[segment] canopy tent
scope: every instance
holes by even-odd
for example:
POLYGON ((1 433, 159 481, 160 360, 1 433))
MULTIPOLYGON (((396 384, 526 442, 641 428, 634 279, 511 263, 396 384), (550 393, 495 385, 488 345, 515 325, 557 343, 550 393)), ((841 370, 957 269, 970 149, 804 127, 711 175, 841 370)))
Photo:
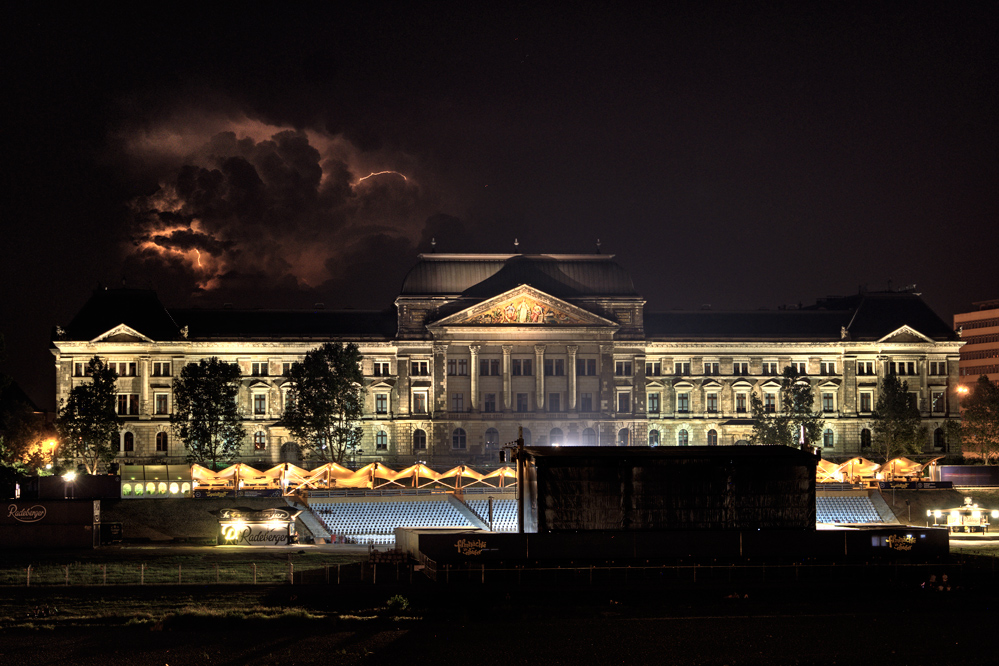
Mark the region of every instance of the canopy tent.
POLYGON ((821 459, 817 462, 816 471, 816 483, 829 483, 844 482, 843 474, 840 470, 840 465, 821 459))
POLYGON ((921 477, 925 469, 931 465, 944 458, 944 456, 938 456, 925 463, 916 462, 904 457, 895 458, 882 465, 879 471, 887 478, 906 477, 921 477))
POLYGON ((843 463, 838 466, 838 472, 842 474, 845 481, 851 482, 857 479, 870 478, 874 478, 881 465, 867 459, 858 456, 843 463))

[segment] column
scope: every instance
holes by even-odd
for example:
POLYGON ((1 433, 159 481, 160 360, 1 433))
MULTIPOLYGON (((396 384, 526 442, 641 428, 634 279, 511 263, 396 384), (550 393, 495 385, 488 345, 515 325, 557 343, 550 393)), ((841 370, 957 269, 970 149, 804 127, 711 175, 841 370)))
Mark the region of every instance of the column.
POLYGON ((470 375, 471 393, 469 405, 471 411, 477 411, 478 379, 479 374, 478 361, 478 357, 480 346, 476 345, 469 345, 470 357, 470 375))
POLYGON ((569 395, 568 400, 568 411, 575 411, 577 404, 576 377, 576 355, 578 351, 578 346, 574 345, 567 345, 568 361, 568 391, 569 395))
POLYGON ((511 359, 512 345, 501 345, 503 356, 502 360, 503 366, 503 411, 508 412, 512 411, 511 378, 511 359))
POLYGON ((534 345, 535 353, 536 357, 535 362, 536 390, 536 405, 538 410, 542 410, 545 404, 544 383, 544 357, 545 345, 534 345))
POLYGON ((138 370, 140 377, 140 414, 147 415, 152 413, 153 409, 149 402, 149 388, 150 366, 150 359, 147 355, 139 359, 138 366, 138 370))
MULTIPOLYGON (((433 387, 429 398, 430 402, 428 406, 429 416, 433 416, 434 412, 444 412, 448 410, 447 399, 447 344, 433 344, 434 361, 431 372, 433 380, 433 387)), ((429 438, 431 433, 428 433, 428 448, 430 445, 429 438)))

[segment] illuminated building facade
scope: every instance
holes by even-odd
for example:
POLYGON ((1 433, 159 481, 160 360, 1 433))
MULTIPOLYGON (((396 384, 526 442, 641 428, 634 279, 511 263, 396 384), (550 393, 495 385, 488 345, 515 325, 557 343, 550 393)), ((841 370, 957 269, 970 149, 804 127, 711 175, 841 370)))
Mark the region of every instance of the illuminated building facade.
POLYGON ((972 312, 955 314, 954 319, 954 329, 960 331, 961 340, 965 343, 961 350, 960 365, 960 383, 969 387, 973 385, 981 375, 985 375, 993 382, 999 382, 999 299, 973 303, 978 309, 972 312))
POLYGON ((780 373, 790 363, 808 376, 826 423, 821 444, 828 459, 863 454, 869 443, 870 414, 876 404, 880 380, 892 371, 906 380, 929 431, 925 452, 947 452, 941 425, 957 414, 956 387, 961 341, 916 294, 901 292, 862 293, 844 298, 829 298, 805 308, 742 312, 700 311, 648 312, 629 275, 610 255, 424 254, 406 277, 392 312, 165 309, 151 290, 99 290, 66 328, 57 328, 53 343, 59 404, 84 377, 86 361, 96 354, 114 364, 120 376, 118 409, 125 423, 120 442, 121 460, 136 463, 181 462, 186 451, 169 429, 173 381, 184 364, 213 356, 239 364, 244 376, 241 404, 248 436, 241 453, 244 463, 299 462, 299 449, 281 423, 290 366, 311 349, 330 339, 355 342, 363 355, 365 408, 363 442, 355 461, 404 464, 419 460, 435 465, 496 463, 500 446, 515 439, 520 426, 529 445, 661 446, 730 445, 748 441, 752 430, 750 395, 757 391, 766 405, 777 407, 780 373))

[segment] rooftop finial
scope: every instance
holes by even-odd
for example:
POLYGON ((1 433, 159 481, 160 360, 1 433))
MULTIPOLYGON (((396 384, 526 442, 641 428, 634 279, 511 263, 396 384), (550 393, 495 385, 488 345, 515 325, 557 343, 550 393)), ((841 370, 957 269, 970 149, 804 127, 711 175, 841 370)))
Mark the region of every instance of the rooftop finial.
POLYGON ((596 253, 600 253, 601 242, 599 238, 596 241, 596 253))

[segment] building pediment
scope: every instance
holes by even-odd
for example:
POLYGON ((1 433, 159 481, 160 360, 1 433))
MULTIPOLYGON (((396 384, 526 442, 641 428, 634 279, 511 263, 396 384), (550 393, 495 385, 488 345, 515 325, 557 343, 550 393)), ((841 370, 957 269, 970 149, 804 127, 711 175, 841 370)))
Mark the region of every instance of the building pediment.
POLYGON ((880 343, 913 343, 934 342, 932 339, 907 325, 903 326, 890 333, 879 340, 880 343))
POLYGON ((706 379, 702 384, 702 389, 717 390, 722 390, 722 385, 718 380, 712 379, 706 379))
POLYGON ((527 285, 522 285, 444 318, 430 325, 430 329, 454 326, 523 326, 528 327, 547 326, 598 327, 618 328, 616 323, 527 285))
POLYGON ((753 383, 745 379, 740 379, 733 382, 732 386, 734 389, 747 390, 751 389, 753 387, 753 383))
POLYGON ((153 342, 152 339, 123 323, 122 323, 103 333, 92 340, 91 343, 104 342, 153 342))
POLYGON ((691 390, 695 387, 692 382, 686 379, 679 379, 673 382, 673 388, 676 390, 691 390))
POLYGON ((827 379, 819 384, 819 388, 824 389, 838 389, 840 385, 840 380, 836 379, 827 379))
POLYGON ((373 389, 389 389, 393 388, 395 384, 394 380, 383 379, 379 379, 371 384, 368 388, 373 389))
POLYGON ((781 381, 775 378, 771 378, 762 383, 760 387, 767 389, 779 389, 781 386, 781 381))

